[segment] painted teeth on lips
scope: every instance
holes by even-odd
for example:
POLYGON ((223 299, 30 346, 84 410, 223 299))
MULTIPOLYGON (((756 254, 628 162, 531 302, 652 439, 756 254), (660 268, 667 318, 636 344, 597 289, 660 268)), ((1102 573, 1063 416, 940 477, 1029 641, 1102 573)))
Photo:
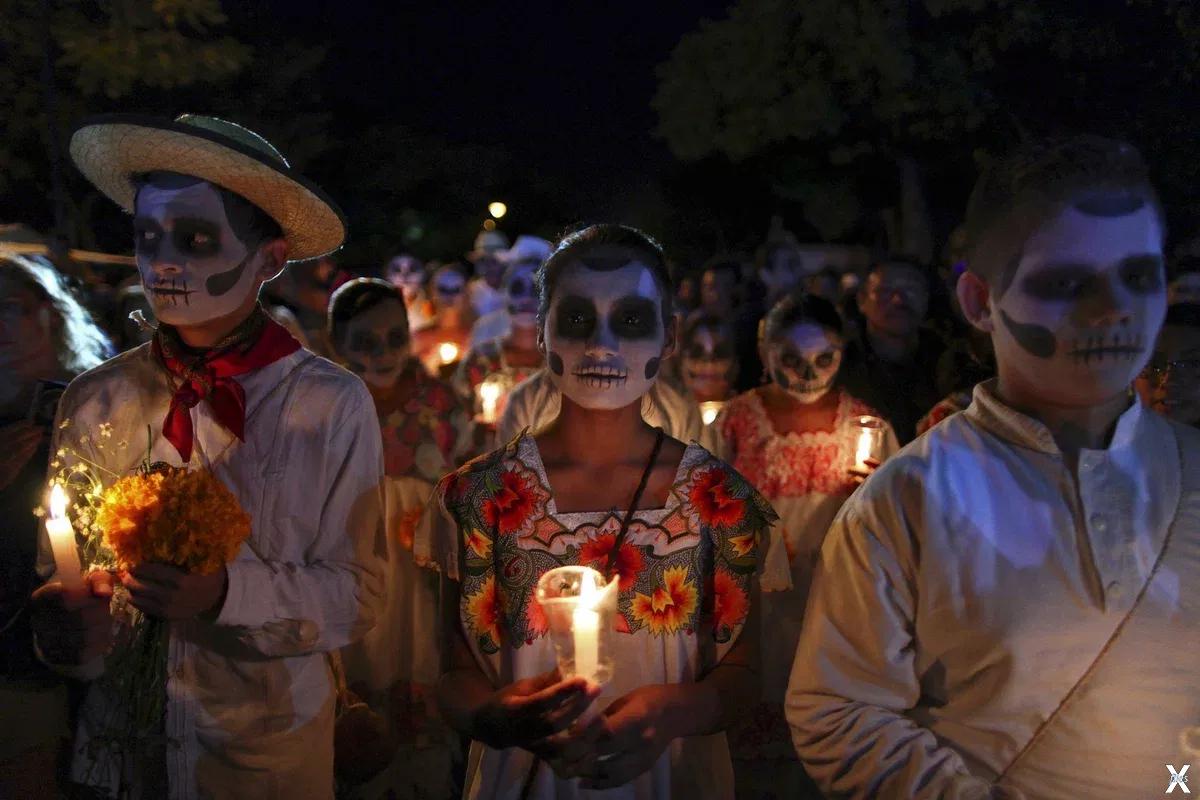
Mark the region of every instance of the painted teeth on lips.
POLYGON ((574 373, 577 377, 584 378, 592 378, 623 379, 627 377, 627 370, 613 366, 597 365, 589 365, 578 368, 574 373))

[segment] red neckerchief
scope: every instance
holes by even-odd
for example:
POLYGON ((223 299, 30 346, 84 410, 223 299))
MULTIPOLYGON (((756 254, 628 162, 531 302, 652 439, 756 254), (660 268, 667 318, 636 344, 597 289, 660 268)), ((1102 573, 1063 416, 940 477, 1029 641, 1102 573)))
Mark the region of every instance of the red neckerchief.
POLYGON ((245 395, 243 387, 233 377, 263 368, 295 352, 302 346, 284 328, 261 312, 256 312, 247 323, 216 347, 194 358, 187 357, 175 331, 164 325, 160 326, 153 339, 153 352, 163 366, 181 382, 172 397, 162 431, 165 438, 176 448, 185 465, 190 461, 194 439, 190 409, 206 398, 217 422, 243 442, 245 431, 245 395))

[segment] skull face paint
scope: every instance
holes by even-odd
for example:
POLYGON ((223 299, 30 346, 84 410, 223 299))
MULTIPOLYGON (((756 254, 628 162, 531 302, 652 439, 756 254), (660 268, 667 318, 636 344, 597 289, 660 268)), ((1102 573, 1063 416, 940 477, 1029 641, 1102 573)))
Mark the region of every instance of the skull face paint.
POLYGON ((407 364, 411 351, 411 341, 402 306, 398 300, 384 300, 347 321, 337 348, 349 368, 373 389, 389 389, 394 385, 407 364))
POLYGON ((465 297, 465 278, 460 271, 452 267, 447 266, 439 269, 434 276, 433 283, 434 301, 439 309, 459 308, 465 297))
POLYGON ((662 317, 662 295, 652 271, 637 259, 628 260, 617 269, 593 270, 577 259, 564 265, 551 299, 543 334, 552 381, 570 400, 587 409, 608 410, 623 408, 639 400, 652 386, 657 377, 667 340, 662 317))
POLYGON ((726 399, 732 390, 732 380, 736 366, 733 341, 729 338, 727 330, 700 325, 692 331, 683 345, 681 363, 683 382, 700 402, 726 399))
POLYGON ((421 262, 413 256, 405 255, 399 255, 390 260, 384 271, 384 276, 387 281, 401 290, 404 296, 406 304, 411 304, 419 298, 426 276, 425 268, 421 262))
POLYGON ((257 293, 263 279, 253 263, 255 255, 240 241, 229 223, 224 205, 217 190, 208 182, 197 182, 175 189, 150 184, 142 185, 137 195, 134 223, 136 260, 144 290, 156 317, 165 324, 176 326, 199 325, 231 314, 244 305, 249 295, 257 293))
POLYGON ((1035 231, 1025 243, 1011 270, 989 301, 995 326, 993 339, 1002 380, 1027 386, 1041 398, 1069 405, 1094 405, 1125 391, 1147 362, 1165 314, 1166 302, 1161 225, 1156 212, 1146 204, 1127 214, 1097 214, 1094 206, 1069 206, 1035 231))
POLYGON ((536 327, 538 304, 534 286, 534 274, 539 264, 534 261, 522 261, 509 268, 504 280, 504 287, 507 298, 507 310, 513 326, 527 329, 536 327))
POLYGON ((767 368, 772 381, 787 391, 802 404, 811 404, 820 400, 832 389, 842 362, 844 342, 838 334, 819 325, 809 322, 801 322, 785 330, 777 338, 766 345, 767 368))

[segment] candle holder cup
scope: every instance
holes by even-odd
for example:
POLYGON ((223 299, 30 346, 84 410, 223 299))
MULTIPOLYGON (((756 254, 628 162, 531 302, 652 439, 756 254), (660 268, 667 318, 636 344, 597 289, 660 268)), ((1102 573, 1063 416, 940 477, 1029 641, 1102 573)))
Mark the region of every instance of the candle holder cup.
POLYGON ((607 582, 597 570, 582 566, 566 566, 550 570, 541 576, 536 589, 536 598, 545 613, 560 672, 564 679, 579 676, 603 687, 611 678, 613 673, 612 639, 614 614, 617 610, 617 578, 607 582))

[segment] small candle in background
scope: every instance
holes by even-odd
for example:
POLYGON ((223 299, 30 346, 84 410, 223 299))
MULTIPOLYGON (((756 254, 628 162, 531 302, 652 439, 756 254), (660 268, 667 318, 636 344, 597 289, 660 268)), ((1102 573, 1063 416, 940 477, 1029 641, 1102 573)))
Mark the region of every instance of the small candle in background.
POLYGON ((858 429, 853 471, 864 473, 869 473, 879 464, 883 429, 883 421, 876 417, 870 416, 862 416, 857 419, 855 424, 858 429))
POLYGON ((712 425, 719 415, 724 405, 724 401, 704 401, 699 404, 703 423, 706 426, 712 425))
POLYGON ((582 575, 579 593, 579 603, 572 613, 572 624, 574 644, 575 675, 596 683, 599 661, 600 613, 593 607, 598 598, 593 573, 590 571, 582 575))
POLYGON ((77 589, 83 586, 82 570, 74 531, 70 521, 66 516, 67 496, 61 485, 55 482, 51 490, 49 504, 49 516, 46 520, 46 527, 56 565, 56 576, 66 589, 77 589))
POLYGON ((443 364, 447 365, 452 363, 458 359, 459 351, 458 346, 451 342, 442 342, 438 347, 438 354, 443 364))
POLYGON ((487 379, 480 383, 478 388, 481 406, 481 421, 492 425, 498 421, 498 405, 501 393, 501 387, 497 381, 487 379))

